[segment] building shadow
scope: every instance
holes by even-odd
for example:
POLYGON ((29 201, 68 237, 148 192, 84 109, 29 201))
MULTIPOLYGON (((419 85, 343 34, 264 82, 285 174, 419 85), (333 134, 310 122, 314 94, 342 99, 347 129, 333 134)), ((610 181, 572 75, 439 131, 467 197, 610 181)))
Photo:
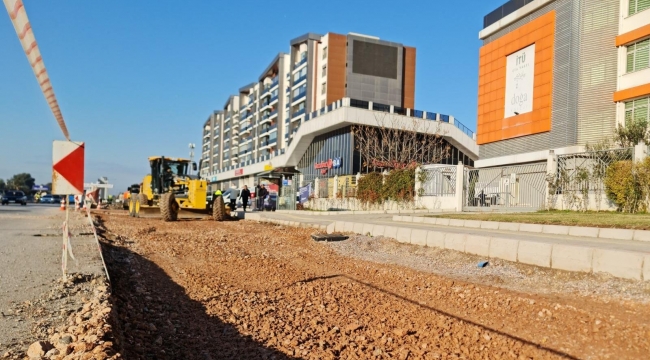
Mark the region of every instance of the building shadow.
POLYGON ((236 328, 217 317, 208 315, 203 304, 190 298, 183 287, 174 282, 165 271, 149 260, 123 246, 121 239, 108 239, 103 236, 102 242, 103 252, 110 273, 112 292, 111 296, 113 329, 118 349, 125 359, 199 359, 203 360, 220 359, 294 359, 273 348, 268 347, 241 333, 236 328))

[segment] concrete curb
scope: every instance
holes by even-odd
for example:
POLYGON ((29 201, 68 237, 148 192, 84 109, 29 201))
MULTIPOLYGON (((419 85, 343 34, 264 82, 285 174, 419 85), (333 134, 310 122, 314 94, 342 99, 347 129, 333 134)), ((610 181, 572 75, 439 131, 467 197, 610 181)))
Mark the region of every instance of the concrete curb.
MULTIPOLYGON (((371 234, 375 237, 381 236, 394 239, 402 243, 452 250, 476 255, 543 267, 576 272, 604 272, 620 278, 650 281, 650 253, 624 251, 593 247, 556 244, 520 239, 510 239, 491 236, 472 235, 406 227, 390 226, 362 223, 337 221, 327 225, 305 222, 288 221, 261 217, 250 217, 246 219, 292 226, 315 228, 329 233, 338 232, 355 233, 361 235, 371 234)), ((551 231, 564 233, 565 229, 551 229, 551 231)), ((571 230, 567 228, 567 233, 571 230)))
POLYGON ((645 241, 650 242, 650 231, 644 230, 585 227, 571 226, 549 225, 522 223, 512 223, 472 220, 468 220, 444 218, 425 218, 420 220, 418 216, 393 216, 393 221, 410 223, 414 222, 442 226, 446 226, 470 228, 476 229, 476 228, 496 230, 514 231, 534 233, 540 233, 558 235, 567 235, 581 237, 599 238, 621 240, 628 240, 645 241))
POLYGON ((419 209, 415 210, 403 209, 401 210, 370 210, 366 211, 356 210, 344 210, 322 211, 298 210, 277 210, 276 213, 283 214, 296 214, 308 216, 327 216, 350 215, 358 215, 381 214, 429 214, 442 213, 457 212, 454 210, 435 210, 419 209))

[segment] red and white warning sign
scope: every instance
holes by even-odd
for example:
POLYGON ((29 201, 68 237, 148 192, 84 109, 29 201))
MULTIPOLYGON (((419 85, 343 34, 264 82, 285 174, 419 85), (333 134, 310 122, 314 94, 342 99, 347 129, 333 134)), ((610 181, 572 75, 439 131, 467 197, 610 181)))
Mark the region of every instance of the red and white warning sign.
POLYGON ((82 194, 84 187, 84 159, 85 145, 83 142, 61 141, 54 141, 53 146, 53 164, 52 187, 52 194, 59 195, 69 195, 82 194))

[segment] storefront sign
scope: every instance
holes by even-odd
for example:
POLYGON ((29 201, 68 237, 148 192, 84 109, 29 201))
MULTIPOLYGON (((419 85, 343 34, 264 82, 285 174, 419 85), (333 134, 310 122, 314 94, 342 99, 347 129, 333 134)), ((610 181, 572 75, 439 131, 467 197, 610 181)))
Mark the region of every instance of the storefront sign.
POLYGON ((273 166, 270 164, 266 164, 268 165, 264 165, 264 171, 269 171, 273 170, 273 166))
POLYGON ((327 173, 329 169, 339 169, 342 165, 342 158, 340 157, 336 157, 336 158, 321 162, 314 165, 315 170, 316 169, 320 169, 322 174, 326 174, 327 173))
POLYGON ((506 75, 505 104, 505 118, 527 113, 532 112, 533 106, 534 73, 535 61, 535 43, 519 51, 507 56, 506 75))
POLYGON ((236 169, 234 173, 235 176, 239 176, 243 175, 244 171, 243 173, 243 169, 236 169))

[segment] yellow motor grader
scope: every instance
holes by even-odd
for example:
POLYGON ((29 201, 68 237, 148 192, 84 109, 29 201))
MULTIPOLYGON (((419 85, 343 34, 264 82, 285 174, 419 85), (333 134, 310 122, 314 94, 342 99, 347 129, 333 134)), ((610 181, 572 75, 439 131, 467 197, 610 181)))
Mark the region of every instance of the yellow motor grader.
POLYGON ((173 158, 161 156, 149 157, 151 173, 145 176, 141 184, 129 187, 130 194, 128 211, 130 216, 139 217, 146 214, 159 213, 164 221, 176 221, 181 213, 181 217, 194 217, 198 214, 210 215, 215 221, 223 221, 230 218, 230 209, 224 205, 223 197, 215 197, 210 205, 207 200, 207 182, 196 175, 190 175, 190 166, 196 172, 196 164, 187 159, 173 158))

